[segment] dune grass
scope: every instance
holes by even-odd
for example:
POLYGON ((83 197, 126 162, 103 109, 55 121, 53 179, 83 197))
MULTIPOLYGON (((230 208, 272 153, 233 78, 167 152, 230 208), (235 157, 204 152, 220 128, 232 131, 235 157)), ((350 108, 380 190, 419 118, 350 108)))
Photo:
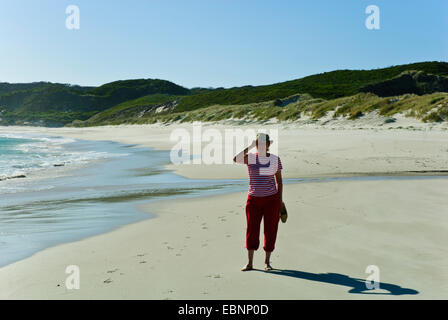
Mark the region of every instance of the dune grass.
POLYGON ((448 93, 436 93, 419 96, 412 94, 390 97, 379 97, 371 93, 359 93, 352 96, 327 100, 320 98, 314 98, 307 94, 299 94, 279 100, 279 99, 264 102, 238 105, 215 105, 190 111, 176 111, 176 109, 156 114, 155 110, 141 113, 141 106, 149 103, 149 99, 155 99, 159 102, 164 101, 172 101, 173 96, 157 97, 138 99, 131 103, 122 104, 111 111, 111 115, 99 114, 86 121, 73 125, 78 126, 83 126, 124 124, 140 124, 202 121, 203 122, 212 122, 232 119, 233 120, 252 122, 263 122, 271 120, 278 121, 293 121, 303 118, 311 120, 344 118, 355 120, 373 111, 384 117, 391 117, 396 114, 403 114, 408 117, 416 118, 424 122, 439 122, 448 121, 448 93), (282 101, 298 100, 282 107, 282 101))
POLYGON ((326 117, 334 118, 343 117, 353 120, 359 118, 372 111, 376 111, 381 115, 387 117, 396 114, 401 114, 419 119, 424 122, 435 122, 448 121, 448 93, 435 93, 421 96, 410 94, 393 97, 379 97, 370 93, 360 93, 353 96, 329 100, 313 98, 305 94, 300 96, 299 100, 283 107, 275 105, 275 100, 258 103, 238 105, 216 105, 191 111, 162 113, 158 114, 150 113, 140 118, 133 118, 129 123, 182 122, 190 122, 197 121, 208 122, 232 119, 250 121, 266 121, 274 119, 280 121, 294 121, 305 116, 313 120, 317 120, 326 117))

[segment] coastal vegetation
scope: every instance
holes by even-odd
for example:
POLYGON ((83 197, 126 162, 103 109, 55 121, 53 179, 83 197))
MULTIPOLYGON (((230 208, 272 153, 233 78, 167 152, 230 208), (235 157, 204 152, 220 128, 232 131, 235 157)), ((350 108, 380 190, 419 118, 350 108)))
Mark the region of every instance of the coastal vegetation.
POLYGON ((170 81, 155 79, 122 80, 108 83, 98 87, 89 87, 43 82, 23 84, 0 83, 0 125, 20 124, 25 125, 62 126, 85 126, 126 123, 145 123, 183 121, 213 121, 229 119, 240 119, 250 121, 264 121, 272 119, 279 121, 292 121, 305 117, 315 120, 323 117, 357 119, 372 111, 377 111, 379 115, 390 116, 399 113, 428 122, 448 121, 448 62, 423 62, 370 70, 337 70, 270 85, 227 88, 185 88, 170 81))
POLYGON ((216 105, 191 111, 175 112, 160 112, 150 111, 144 114, 127 111, 126 117, 120 117, 121 113, 111 114, 107 117, 97 115, 86 121, 73 124, 79 126, 111 125, 124 124, 132 124, 183 122, 191 122, 196 121, 207 122, 227 120, 240 120, 245 122, 258 121, 294 121, 300 119, 305 119, 313 121, 326 117, 328 120, 342 118, 353 120, 362 117, 370 112, 375 111, 381 116, 385 116, 385 121, 391 121, 393 115, 400 113, 408 117, 417 118, 424 122, 435 122, 448 121, 448 93, 436 93, 420 96, 412 94, 390 97, 379 97, 370 93, 359 93, 352 96, 328 100, 320 98, 316 99, 307 94, 294 96, 298 100, 283 107, 275 105, 275 101, 269 101, 257 103, 238 105, 216 105))

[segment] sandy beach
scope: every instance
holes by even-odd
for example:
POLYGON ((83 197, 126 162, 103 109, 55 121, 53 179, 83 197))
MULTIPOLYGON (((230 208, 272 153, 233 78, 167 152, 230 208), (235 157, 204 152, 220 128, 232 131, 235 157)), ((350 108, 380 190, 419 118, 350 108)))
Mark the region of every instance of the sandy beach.
MULTIPOLYGON (((274 141, 272 148, 276 148, 285 166, 283 177, 294 178, 332 176, 344 176, 356 174, 366 175, 373 174, 412 174, 412 171, 423 172, 448 170, 448 147, 447 140, 448 132, 443 124, 431 131, 428 126, 416 130, 396 128, 412 124, 415 125, 414 121, 407 119, 392 126, 379 127, 375 125, 363 125, 360 129, 356 127, 342 126, 325 127, 321 126, 299 126, 292 124, 231 125, 211 123, 202 123, 203 131, 216 128, 224 137, 226 129, 245 130, 257 130, 262 129, 266 131, 278 130, 278 141, 274 141)), ((74 128, 0 127, 0 133, 13 131, 52 134, 69 138, 92 140, 107 140, 164 150, 169 150, 176 144, 170 140, 170 134, 175 130, 181 128, 192 134, 194 126, 190 123, 167 125, 129 125, 74 128)), ((247 168, 233 164, 187 165, 178 165, 170 164, 166 168, 184 177, 202 179, 212 179, 247 178, 247 168)), ((226 146, 233 142, 225 140, 226 146)))
MULTIPOLYGON (((448 299, 448 218, 446 214, 448 207, 448 179, 444 177, 419 177, 419 175, 440 175, 448 169, 447 133, 441 130, 359 129, 338 128, 334 130, 270 125, 279 128, 278 149, 284 165, 284 176, 288 178, 387 175, 389 179, 318 181, 285 185, 284 198, 290 213, 288 223, 280 225, 277 246, 272 258, 275 271, 268 273, 262 271, 263 251, 256 252, 255 265, 258 270, 244 273, 240 271, 246 260, 244 245, 245 220, 244 207, 246 192, 240 192, 210 197, 158 202, 141 206, 142 210, 154 214, 156 218, 121 227, 114 231, 75 242, 56 246, 0 269, 0 299, 94 299, 389 299, 448 299), (81 286, 79 290, 68 290, 65 286, 65 270, 68 265, 80 266, 81 286), (381 289, 369 292, 365 291, 366 268, 371 264, 380 269, 381 289), (404 180, 400 175, 415 176, 404 180)), ((2 132, 8 131, 38 132, 88 140, 109 140, 169 151, 173 144, 169 139, 170 132, 178 126, 145 125, 89 128, 0 128, 2 132)), ((233 165, 169 165, 168 169, 186 177, 203 179, 246 178, 246 167, 233 165)))

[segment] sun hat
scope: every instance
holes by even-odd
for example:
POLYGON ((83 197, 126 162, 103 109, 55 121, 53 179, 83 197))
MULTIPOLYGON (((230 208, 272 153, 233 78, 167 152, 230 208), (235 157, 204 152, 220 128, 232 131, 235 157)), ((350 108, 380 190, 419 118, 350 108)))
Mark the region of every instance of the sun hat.
POLYGON ((256 140, 261 141, 267 142, 268 140, 270 143, 274 143, 273 142, 270 138, 268 134, 264 133, 257 133, 256 138, 256 140))

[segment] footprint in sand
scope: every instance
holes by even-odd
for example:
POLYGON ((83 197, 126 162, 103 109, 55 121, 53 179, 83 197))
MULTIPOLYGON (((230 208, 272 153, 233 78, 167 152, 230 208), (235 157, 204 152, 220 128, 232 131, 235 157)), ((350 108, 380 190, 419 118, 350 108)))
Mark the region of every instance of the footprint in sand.
POLYGON ((116 269, 106 271, 108 272, 106 273, 113 273, 119 270, 117 267, 116 269))

